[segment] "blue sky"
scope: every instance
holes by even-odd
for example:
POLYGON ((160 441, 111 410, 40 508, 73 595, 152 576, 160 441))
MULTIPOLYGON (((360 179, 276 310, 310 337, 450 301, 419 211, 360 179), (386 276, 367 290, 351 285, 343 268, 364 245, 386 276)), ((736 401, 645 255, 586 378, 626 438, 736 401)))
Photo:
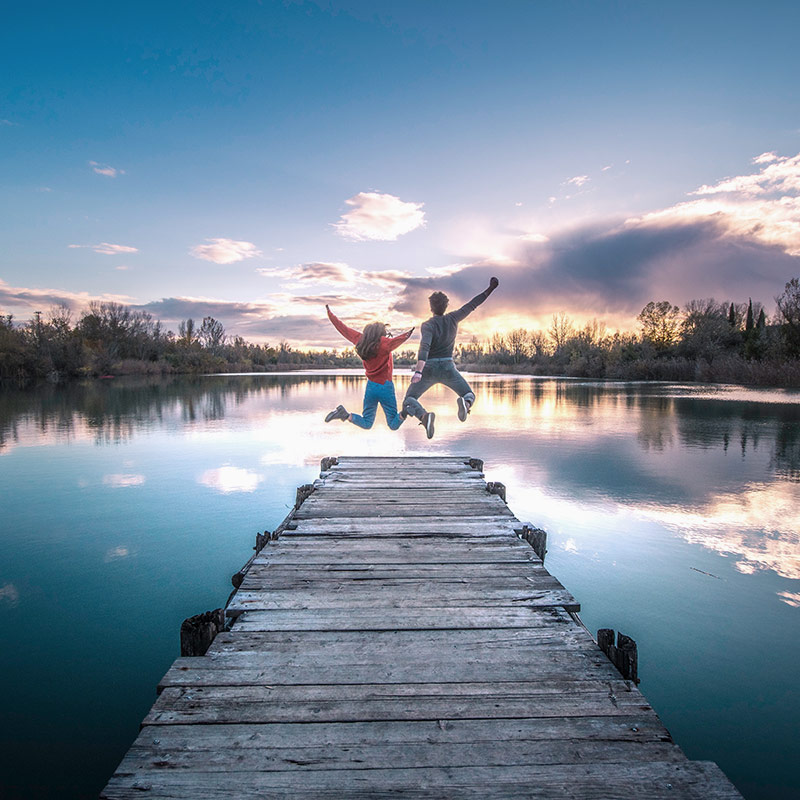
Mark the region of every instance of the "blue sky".
POLYGON ((629 328, 648 299, 761 300, 771 312, 774 297, 800 269, 800 81, 796 33, 800 27, 800 5, 787 2, 250 2, 223 3, 66 4, 49 2, 7 4, 0 38, 0 310, 22 319, 61 300, 79 311, 90 299, 111 299, 146 308, 174 328, 180 318, 211 314, 250 339, 320 345, 338 341, 324 317, 324 301, 354 323, 381 317, 400 327, 425 314, 425 295, 434 287, 466 300, 496 273, 502 286, 469 329, 480 335, 520 325, 545 327, 555 311, 629 328))

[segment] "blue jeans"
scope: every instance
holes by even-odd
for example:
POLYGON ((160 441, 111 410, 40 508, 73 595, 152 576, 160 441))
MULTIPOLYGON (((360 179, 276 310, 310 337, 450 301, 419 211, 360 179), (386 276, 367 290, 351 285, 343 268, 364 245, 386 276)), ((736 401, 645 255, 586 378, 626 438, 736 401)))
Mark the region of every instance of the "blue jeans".
POLYGON ((467 404, 471 406, 475 398, 470 386, 456 368, 452 358, 445 358, 441 359, 429 359, 426 363, 422 373, 421 380, 409 386, 404 400, 403 407, 407 414, 422 420, 426 411, 417 398, 434 385, 439 384, 444 384, 466 400, 467 404))
POLYGON ((402 424, 404 420, 398 413, 394 383, 390 380, 382 384, 368 380, 365 391, 362 415, 352 414, 351 423, 365 429, 370 429, 374 424, 378 403, 383 408, 388 426, 392 430, 397 430, 402 424))

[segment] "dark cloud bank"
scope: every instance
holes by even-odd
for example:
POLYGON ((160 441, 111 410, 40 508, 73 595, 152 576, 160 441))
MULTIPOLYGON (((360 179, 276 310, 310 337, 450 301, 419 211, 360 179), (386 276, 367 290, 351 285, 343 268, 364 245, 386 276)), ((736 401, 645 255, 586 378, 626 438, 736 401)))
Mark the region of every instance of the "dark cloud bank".
POLYGON ((729 235, 720 223, 708 220, 681 224, 613 225, 585 227, 571 230, 543 243, 522 245, 515 266, 485 262, 475 263, 445 277, 408 279, 394 309, 421 316, 427 312, 426 296, 435 289, 451 294, 453 304, 465 300, 482 290, 492 274, 501 279, 501 289, 492 298, 492 312, 510 312, 521 315, 547 315, 561 310, 592 315, 636 315, 648 301, 667 299, 679 306, 694 298, 714 297, 718 300, 746 301, 749 296, 771 308, 773 300, 790 278, 800 274, 800 258, 788 255, 780 248, 729 235))

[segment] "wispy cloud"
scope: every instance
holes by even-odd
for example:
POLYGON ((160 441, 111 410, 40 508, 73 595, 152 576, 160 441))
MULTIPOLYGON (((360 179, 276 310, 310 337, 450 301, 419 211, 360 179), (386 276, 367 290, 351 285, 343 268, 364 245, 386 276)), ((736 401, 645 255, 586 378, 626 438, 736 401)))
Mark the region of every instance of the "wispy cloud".
POLYGON ((286 268, 261 268, 256 271, 266 277, 277 277, 291 281, 288 285, 300 286, 313 283, 333 285, 351 285, 355 283, 378 285, 383 287, 390 286, 402 286, 411 277, 411 273, 397 270, 357 270, 342 262, 311 262, 286 268))
POLYGON ((89 245, 71 244, 67 246, 71 249, 77 249, 86 248, 91 249, 95 252, 101 254, 109 255, 130 254, 139 252, 136 247, 115 244, 104 242, 97 244, 89 245))
POLYGON ((733 194, 742 197, 759 197, 767 195, 783 195, 800 191, 800 154, 793 157, 781 157, 772 152, 759 154, 752 163, 763 167, 758 173, 729 177, 713 185, 704 185, 689 194, 693 195, 733 194))
POLYGON ((651 213, 629 221, 631 225, 648 225, 683 224, 701 221, 714 223, 724 236, 769 246, 776 246, 789 255, 800 256, 800 154, 793 157, 780 157, 772 153, 764 153, 754 159, 753 163, 762 167, 757 173, 729 177, 713 185, 704 185, 688 194, 701 198, 684 202, 667 209, 651 213))
POLYGON ((16 123, 10 120, 3 118, 1 119, 0 120, 0 127, 14 127, 18 126, 18 123, 16 123))
POLYGON ((106 164, 102 164, 95 161, 88 161, 89 165, 95 173, 104 176, 113 178, 125 174, 125 170, 119 169, 106 164))
POLYGON ((202 318, 206 316, 212 316, 226 323, 259 318, 272 315, 276 309, 274 304, 266 302, 244 302, 220 300, 211 298, 184 296, 164 298, 144 304, 139 307, 166 321, 175 321, 191 318, 202 318))
POLYGON ((205 260, 220 264, 226 264, 233 263, 261 255, 261 251, 252 242, 234 240, 225 238, 206 238, 207 244, 199 244, 190 249, 190 254, 199 259, 205 260))
POLYGON ((393 195, 376 192, 362 192, 345 201, 352 209, 341 216, 340 221, 333 224, 337 234, 352 241, 394 241, 399 237, 425 225, 425 215, 422 209, 423 203, 403 201, 393 195))
POLYGON ((568 179, 565 183, 572 186, 580 187, 590 181, 589 175, 579 175, 568 179))
POLYGON ((19 287, 11 286, 0 278, 0 305, 14 309, 16 313, 20 312, 25 313, 45 310, 49 306, 63 304, 73 310, 85 309, 92 301, 130 303, 134 299, 127 295, 107 294, 94 295, 87 292, 74 292, 61 289, 19 287))
POLYGON ((778 597, 785 603, 790 606, 796 608, 800 608, 800 592, 781 591, 777 593, 778 597))

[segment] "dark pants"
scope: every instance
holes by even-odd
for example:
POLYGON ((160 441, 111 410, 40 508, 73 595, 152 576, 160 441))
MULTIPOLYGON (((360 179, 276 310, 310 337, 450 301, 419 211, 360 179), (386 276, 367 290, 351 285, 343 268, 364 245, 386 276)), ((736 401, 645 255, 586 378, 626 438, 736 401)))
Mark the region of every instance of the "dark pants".
POLYGON ((426 362, 420 382, 410 384, 404 399, 403 408, 406 413, 421 420, 426 412, 418 399, 428 389, 437 384, 443 384, 465 399, 468 405, 471 406, 475 398, 470 386, 456 368, 452 359, 431 359, 426 362))

